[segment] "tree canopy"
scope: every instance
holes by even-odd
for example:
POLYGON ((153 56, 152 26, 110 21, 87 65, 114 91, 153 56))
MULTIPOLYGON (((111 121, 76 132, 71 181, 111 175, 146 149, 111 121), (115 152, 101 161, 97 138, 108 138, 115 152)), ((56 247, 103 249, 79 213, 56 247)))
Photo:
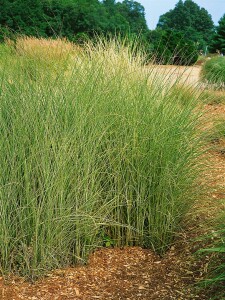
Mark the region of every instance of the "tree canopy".
POLYGON ((216 28, 216 32, 212 42, 211 49, 214 53, 215 52, 218 50, 224 54, 225 54, 225 13, 222 18, 219 20, 219 24, 216 28))
POLYGON ((189 40, 184 37, 183 33, 179 31, 175 31, 170 29, 164 30, 158 28, 155 30, 150 32, 148 36, 149 44, 150 45, 149 49, 150 59, 153 58, 155 62, 162 64, 192 65, 197 61, 198 55, 197 49, 193 41, 189 40))
POLYGON ((121 3, 116 3, 115 0, 105 0, 101 1, 95 0, 0 0, 0 26, 26 35, 41 36, 65 36, 71 39, 75 36, 84 33, 91 36, 95 33, 114 33, 118 31, 121 33, 134 33, 145 32, 148 30, 145 18, 145 14, 144 7, 138 2, 131 0, 125 0, 121 3))
POLYGON ((190 0, 184 0, 186 1, 179 0, 175 7, 175 8, 160 16, 159 21, 156 27, 166 30, 170 29, 175 30, 183 33, 188 39, 193 41, 199 44, 200 48, 210 43, 214 30, 214 26, 211 15, 207 11, 207 10, 198 6, 194 1, 190 0))

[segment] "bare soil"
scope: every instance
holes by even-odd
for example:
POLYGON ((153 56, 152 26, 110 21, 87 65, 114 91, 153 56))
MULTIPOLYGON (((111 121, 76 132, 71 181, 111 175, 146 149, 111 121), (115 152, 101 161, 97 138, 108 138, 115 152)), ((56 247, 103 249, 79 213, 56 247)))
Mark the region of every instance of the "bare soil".
MULTIPOLYGON (((0 300, 19 300, 23 299, 32 300, 74 300, 79 299, 86 300, 101 299, 154 300, 166 300, 173 299, 180 300, 197 299, 206 300, 210 299, 210 291, 197 289, 195 284, 207 275, 209 262, 214 256, 203 256, 195 254, 197 250, 214 241, 212 240, 198 240, 197 238, 205 233, 212 233, 215 223, 215 219, 221 210, 224 210, 224 203, 220 200, 225 199, 225 153, 218 151, 212 143, 211 148, 205 155, 208 167, 203 179, 211 189, 198 200, 184 222, 183 227, 177 235, 173 244, 164 257, 159 256, 147 249, 142 249, 138 247, 122 248, 105 248, 95 251, 90 257, 86 266, 79 266, 71 268, 56 270, 34 283, 27 282, 22 278, 13 276, 6 279, 0 278, 0 300)), ((225 118, 225 105, 205 105, 206 116, 208 127, 213 126, 216 119, 225 118)), ((189 76, 193 83, 198 82, 200 67, 193 67, 189 76)), ((225 149, 225 140, 218 141, 220 147, 225 149)), ((182 67, 174 67, 179 72, 183 72, 182 67)))

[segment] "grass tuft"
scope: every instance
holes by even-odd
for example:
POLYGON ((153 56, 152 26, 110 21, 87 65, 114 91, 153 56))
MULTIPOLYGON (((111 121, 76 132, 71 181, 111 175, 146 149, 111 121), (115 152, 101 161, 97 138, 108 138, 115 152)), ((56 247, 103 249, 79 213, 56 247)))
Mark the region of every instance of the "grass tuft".
POLYGON ((142 67, 145 57, 115 40, 94 44, 88 43, 79 54, 74 53, 74 46, 65 41, 53 42, 46 41, 47 46, 41 55, 45 40, 30 39, 18 40, 16 51, 7 56, 7 62, 1 63, 0 74, 1 89, 0 112, 0 133, 1 145, 0 166, 1 170, 0 181, 0 266, 2 273, 13 271, 33 278, 52 268, 61 267, 84 261, 93 249, 103 246, 106 240, 113 246, 138 245, 152 248, 160 254, 164 253, 171 243, 185 214, 193 203, 199 188, 196 183, 200 170, 200 138, 197 130, 199 121, 196 94, 188 92, 179 84, 164 83, 159 75, 150 68, 142 67), (48 52, 55 67, 45 65, 48 56, 48 52))
POLYGON ((213 86, 217 89, 219 89, 224 88, 225 82, 225 58, 223 57, 215 57, 205 62, 202 68, 201 75, 203 80, 205 80, 209 83, 214 85, 213 86))

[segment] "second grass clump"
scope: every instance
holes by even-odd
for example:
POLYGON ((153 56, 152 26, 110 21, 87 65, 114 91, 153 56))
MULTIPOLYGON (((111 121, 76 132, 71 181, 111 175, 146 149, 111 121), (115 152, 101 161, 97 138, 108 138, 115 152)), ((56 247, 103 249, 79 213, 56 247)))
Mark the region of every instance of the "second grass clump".
POLYGON ((216 89, 220 88, 220 89, 225 87, 225 58, 223 57, 215 57, 205 62, 202 68, 201 74, 203 79, 207 81, 208 83, 213 84, 216 89))

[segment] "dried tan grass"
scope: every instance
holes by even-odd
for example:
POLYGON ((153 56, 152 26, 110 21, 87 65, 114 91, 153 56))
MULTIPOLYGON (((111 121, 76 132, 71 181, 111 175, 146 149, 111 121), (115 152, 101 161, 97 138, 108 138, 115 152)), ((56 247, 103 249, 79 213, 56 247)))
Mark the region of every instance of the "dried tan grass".
POLYGON ((61 38, 53 39, 49 38, 47 39, 43 38, 27 37, 21 37, 16 40, 16 44, 15 46, 17 54, 31 58, 37 59, 58 60, 65 59, 69 55, 75 55, 81 51, 80 47, 70 42, 66 39, 59 39, 61 38))

